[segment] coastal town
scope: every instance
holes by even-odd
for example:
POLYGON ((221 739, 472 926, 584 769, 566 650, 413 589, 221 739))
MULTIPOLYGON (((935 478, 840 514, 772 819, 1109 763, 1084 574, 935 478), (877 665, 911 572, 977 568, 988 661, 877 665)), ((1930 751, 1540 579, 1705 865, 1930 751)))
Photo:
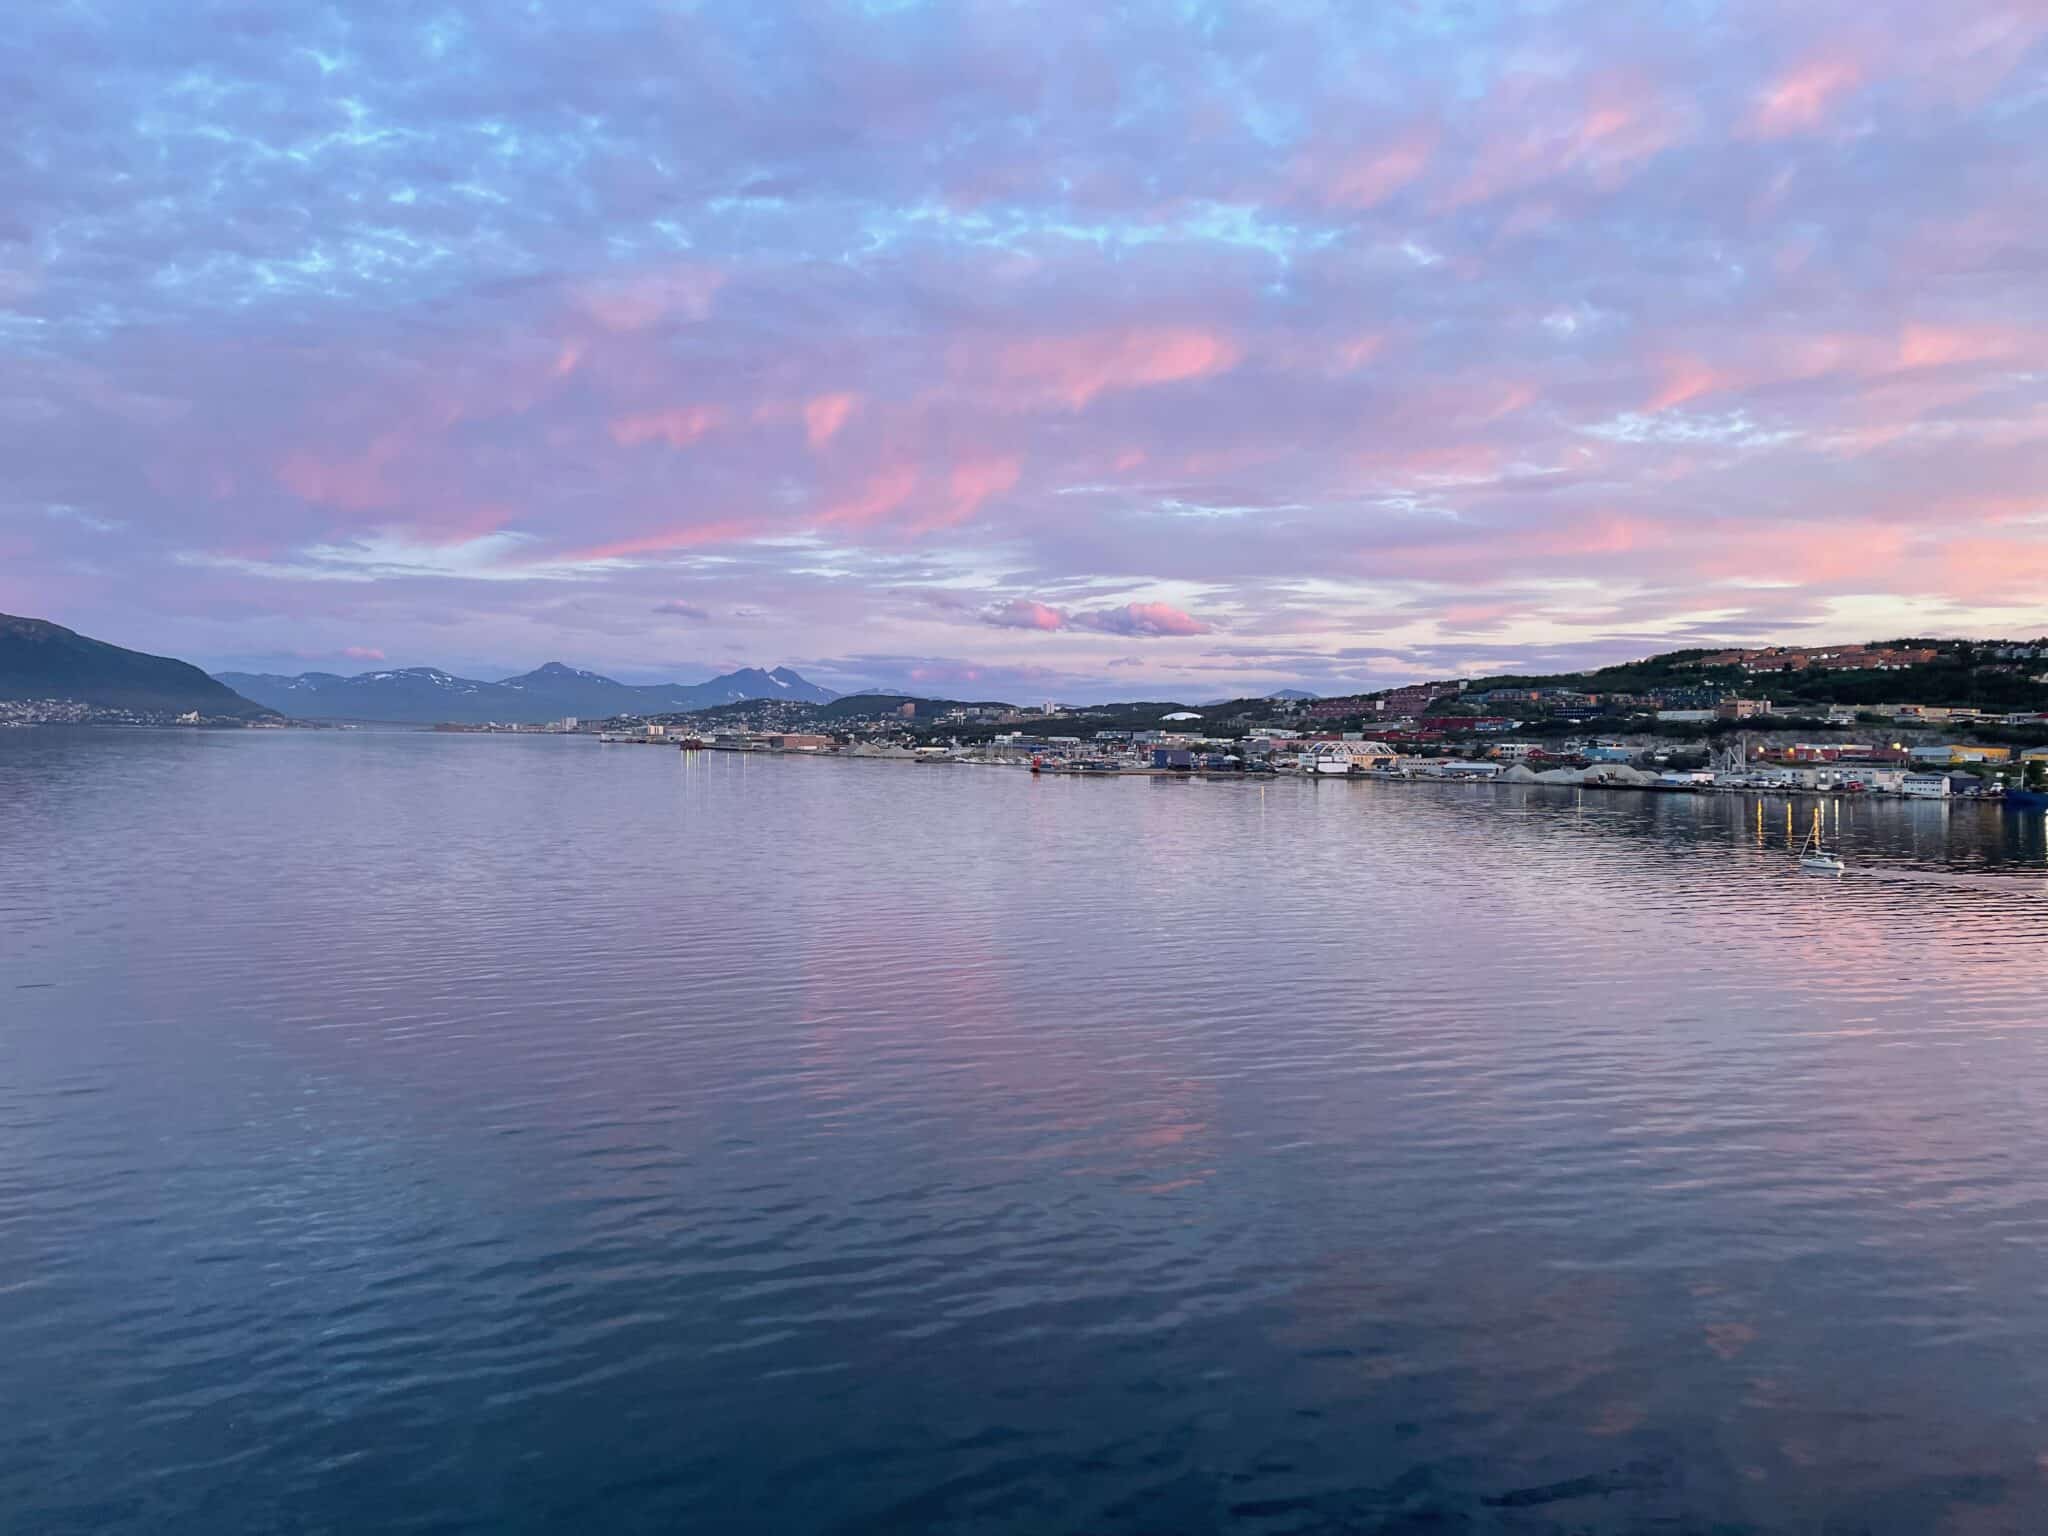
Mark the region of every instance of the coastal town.
POLYGON ((0 699, 0 726, 66 725, 284 730, 430 729, 444 734, 581 735, 605 745, 1027 768, 1040 774, 1189 776, 1230 781, 1265 775, 1600 787, 1686 793, 1721 791, 1982 800, 2048 808, 2048 640, 1926 640, 1678 651, 1570 675, 1461 677, 1323 697, 1300 690, 1219 700, 1024 704, 882 692, 834 694, 787 668, 738 670, 704 684, 635 687, 558 663, 492 684, 429 668, 387 669, 353 678, 208 676, 181 662, 122 650, 40 621, 8 618, 4 634, 21 652, 0 699), (590 700, 613 713, 549 715, 548 701, 590 700), (235 693, 229 679, 262 692, 269 703, 235 693))
MULTIPOLYGON (((1239 777, 1262 775, 1581 786, 1691 793, 1730 791, 2006 800, 2016 805, 2048 805, 2048 710, 1865 697, 1886 679, 1922 674, 1940 659, 1933 646, 1842 646, 1819 651, 1785 648, 1709 653, 1686 661, 1702 677, 1642 688, 1599 689, 1550 683, 1479 686, 1453 680, 1344 697, 1235 700, 1208 707, 1122 705, 1021 707, 881 696, 848 698, 824 707, 761 701, 693 715, 556 724, 552 729, 589 732, 608 744, 1018 767, 1046 774, 1239 777), (1773 677, 1819 681, 1831 674, 1855 680, 1841 703, 1766 692, 1773 677)), ((2000 647, 1985 664, 2026 692, 2042 684, 2048 644, 2000 647)))
POLYGON ((1889 794, 1910 797, 2016 797, 2048 776, 2048 746, 2027 748, 1944 741, 1882 744, 1865 741, 1787 742, 1742 733, 1697 765, 1683 748, 1667 742, 1588 738, 1546 744, 1510 739, 1484 740, 1485 723, 1468 736, 1439 727, 1428 731, 1435 744, 1410 750, 1360 732, 1316 732, 1276 723, 1259 726, 1241 736, 1209 736, 1193 721, 1151 729, 1099 731, 1086 736, 1018 728, 977 739, 953 735, 938 743, 890 731, 850 729, 837 733, 721 729, 704 735, 658 722, 594 733, 602 744, 888 760, 932 765, 954 763, 1026 768, 1042 773, 1231 776, 1274 774, 1585 786, 1695 792, 1713 790, 1889 794))

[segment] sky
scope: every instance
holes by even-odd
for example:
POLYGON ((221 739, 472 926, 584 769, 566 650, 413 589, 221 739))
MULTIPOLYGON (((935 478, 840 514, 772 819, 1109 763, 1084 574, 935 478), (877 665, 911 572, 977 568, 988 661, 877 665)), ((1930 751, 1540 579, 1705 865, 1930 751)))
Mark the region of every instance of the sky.
POLYGON ((1565 668, 1700 644, 2048 632, 2048 0, 1183 3, 433 3, 49 0, 9 13, 0 58, 0 608, 216 669, 353 671, 423 663, 494 678, 555 658, 638 682, 784 662, 825 685, 1006 698, 1217 697, 1299 686, 1328 694, 1461 673, 1565 668))

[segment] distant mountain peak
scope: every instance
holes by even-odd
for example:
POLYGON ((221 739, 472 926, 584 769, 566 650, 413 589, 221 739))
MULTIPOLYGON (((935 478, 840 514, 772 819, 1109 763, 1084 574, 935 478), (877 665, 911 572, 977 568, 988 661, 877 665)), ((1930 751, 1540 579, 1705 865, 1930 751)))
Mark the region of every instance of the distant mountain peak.
POLYGON ((527 673, 493 682, 459 677, 431 667, 389 668, 350 677, 311 673, 289 678, 224 672, 220 680, 293 715, 309 718, 378 720, 405 723, 537 723, 572 715, 583 718, 676 713, 757 699, 811 703, 828 703, 838 695, 812 684, 790 668, 744 668, 698 684, 631 685, 553 660, 527 673))
POLYGON ((586 670, 572 667, 562 661, 549 661, 530 672, 502 679, 496 686, 520 690, 532 687, 557 687, 585 682, 609 686, 625 686, 608 677, 586 670))

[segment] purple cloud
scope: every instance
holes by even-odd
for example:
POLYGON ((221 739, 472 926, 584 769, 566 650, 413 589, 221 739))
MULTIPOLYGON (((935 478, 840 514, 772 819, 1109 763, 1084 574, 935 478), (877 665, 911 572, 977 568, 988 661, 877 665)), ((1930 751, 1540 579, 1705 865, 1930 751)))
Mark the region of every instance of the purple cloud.
POLYGON ((1213 626, 1163 602, 1133 602, 1109 608, 1068 610, 1021 597, 994 606, 983 612, 982 621, 996 627, 1047 632, 1077 630, 1130 637, 1185 637, 1208 634, 1213 626))
POLYGON ((1184 637, 1208 634, 1214 626, 1163 602, 1132 602, 1112 608, 1080 612, 1073 615, 1070 622, 1076 627, 1107 634, 1138 637, 1184 637))

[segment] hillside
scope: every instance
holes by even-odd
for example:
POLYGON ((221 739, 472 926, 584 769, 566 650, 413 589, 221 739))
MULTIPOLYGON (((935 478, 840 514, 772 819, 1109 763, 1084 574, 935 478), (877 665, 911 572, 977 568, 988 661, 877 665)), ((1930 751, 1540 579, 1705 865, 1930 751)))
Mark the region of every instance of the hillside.
POLYGON ((194 666, 175 659, 138 652, 86 637, 48 621, 0 614, 0 701, 63 700, 109 710, 168 716, 197 712, 204 718, 245 720, 272 717, 273 711, 241 695, 194 666))
POLYGON ((2048 707, 2048 684, 2038 680, 2048 672, 2048 640, 1969 640, 1910 638, 1847 645, 1677 651, 1587 672, 1538 676, 1498 675, 1466 681, 1467 693, 1503 689, 1564 689, 1595 693, 1646 693, 1703 688, 1767 698, 1795 713, 1796 706, 1894 704, 1976 707, 1989 710, 2014 711, 2048 707), (1916 658, 1904 664, 1877 665, 1876 657, 1916 658))
POLYGON ((424 724, 542 723, 564 717, 599 718, 701 709, 748 699, 774 698, 824 704, 837 696, 789 669, 743 669, 697 684, 632 685, 553 661, 529 673, 494 682, 457 676, 436 668, 398 668, 347 676, 318 672, 290 676, 223 672, 218 680, 275 709, 300 718, 424 724))
POLYGON ((1309 717, 1326 726, 1414 716, 1494 715, 1562 726, 1572 721, 1645 714, 1664 709, 1700 710, 1730 696, 1767 702, 1773 717, 1819 717, 1830 705, 1889 715, 1904 706, 1973 709, 1991 717, 2048 711, 2048 640, 1910 639, 1821 645, 1679 650, 1597 669, 1553 674, 1502 674, 1448 679, 1323 700, 1306 707, 1309 717))

